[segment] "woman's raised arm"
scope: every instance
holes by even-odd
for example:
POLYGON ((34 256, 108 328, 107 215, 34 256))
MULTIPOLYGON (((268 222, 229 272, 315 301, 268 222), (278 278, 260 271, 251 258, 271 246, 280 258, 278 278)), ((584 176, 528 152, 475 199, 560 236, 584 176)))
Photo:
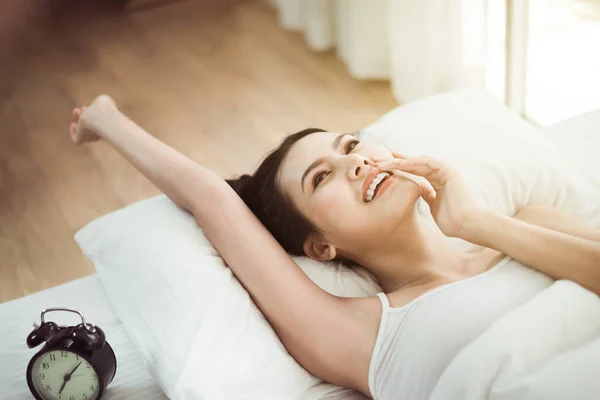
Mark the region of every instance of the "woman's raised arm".
POLYGON ((370 324, 365 315, 352 306, 353 302, 329 294, 321 289, 305 275, 228 184, 214 172, 197 164, 152 136, 120 112, 108 96, 100 96, 79 116, 80 111, 75 110, 75 120, 71 127, 71 135, 76 143, 105 139, 156 186, 180 206, 192 212, 208 238, 266 316, 293 357, 314 375, 333 383, 363 391, 368 390, 366 368, 359 368, 368 365, 376 334, 376 321, 370 324))

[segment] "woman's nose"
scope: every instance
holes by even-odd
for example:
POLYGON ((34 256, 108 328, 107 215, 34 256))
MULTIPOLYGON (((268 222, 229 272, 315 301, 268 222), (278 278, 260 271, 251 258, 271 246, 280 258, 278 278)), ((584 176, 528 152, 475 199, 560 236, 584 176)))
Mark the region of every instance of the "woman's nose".
POLYGON ((354 179, 362 177, 369 169, 369 166, 374 166, 374 162, 367 158, 359 156, 355 156, 355 157, 350 164, 348 173, 349 171, 350 178, 354 179))

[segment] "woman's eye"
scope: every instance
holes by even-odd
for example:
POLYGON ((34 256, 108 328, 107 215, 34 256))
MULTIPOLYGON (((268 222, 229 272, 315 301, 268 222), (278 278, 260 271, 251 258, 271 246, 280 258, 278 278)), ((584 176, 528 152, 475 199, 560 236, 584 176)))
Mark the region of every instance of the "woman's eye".
POLYGON ((316 189, 321 182, 328 176, 327 172, 323 171, 316 174, 313 179, 313 187, 316 189))
POLYGON ((348 154, 353 151, 355 147, 359 144, 359 141, 357 140, 350 140, 345 146, 345 150, 346 154, 348 154))

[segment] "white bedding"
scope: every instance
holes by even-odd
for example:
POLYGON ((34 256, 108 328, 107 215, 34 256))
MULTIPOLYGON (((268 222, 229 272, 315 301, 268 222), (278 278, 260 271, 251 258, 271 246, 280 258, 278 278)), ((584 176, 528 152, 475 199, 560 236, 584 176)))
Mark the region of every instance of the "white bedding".
POLYGON ((499 319, 485 332, 461 351, 447 368, 434 389, 430 400, 512 400, 525 399, 529 400, 600 399, 600 380, 597 375, 600 370, 600 297, 570 281, 557 281, 521 307, 499 319))
POLYGON ((600 109, 548 127, 541 132, 563 151, 566 156, 583 170, 586 174, 600 185, 600 150, 600 109))
MULTIPOLYGON (((26 338, 33 328, 33 322, 40 323, 40 314, 43 309, 53 307, 64 307, 76 309, 82 312, 88 321, 101 327, 105 332, 108 341, 115 351, 117 358, 117 372, 103 397, 107 400, 163 400, 167 398, 149 374, 143 359, 134 345, 114 311, 96 275, 92 275, 43 291, 18 299, 0 304, 0 398, 14 400, 31 400, 32 396, 29 391, 25 376, 27 365, 30 359, 43 345, 30 350, 26 344, 26 338)), ((52 312, 45 317, 60 324, 72 324, 76 322, 68 313, 52 312)))

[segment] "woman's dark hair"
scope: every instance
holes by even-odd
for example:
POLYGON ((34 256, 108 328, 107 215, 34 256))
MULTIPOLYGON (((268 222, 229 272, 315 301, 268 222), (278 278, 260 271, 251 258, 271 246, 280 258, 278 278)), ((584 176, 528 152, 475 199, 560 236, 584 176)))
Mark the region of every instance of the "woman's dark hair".
POLYGON ((278 180, 281 164, 293 145, 304 137, 317 132, 326 132, 325 130, 314 128, 309 128, 287 136, 279 146, 267 155, 253 175, 242 175, 239 179, 227 180, 229 184, 287 252, 293 255, 304 255, 303 244, 305 240, 310 234, 319 232, 317 228, 299 212, 292 202, 281 189, 278 180))

